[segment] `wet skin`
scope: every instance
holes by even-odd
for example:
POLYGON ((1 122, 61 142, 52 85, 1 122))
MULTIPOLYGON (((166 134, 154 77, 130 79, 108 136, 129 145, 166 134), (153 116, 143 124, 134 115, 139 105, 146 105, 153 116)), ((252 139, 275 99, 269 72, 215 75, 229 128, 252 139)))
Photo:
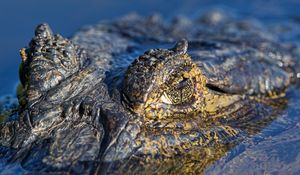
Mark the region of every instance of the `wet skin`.
MULTIPOLYGON (((260 130, 270 123, 285 106, 285 90, 293 80, 295 67, 298 63, 293 60, 288 49, 270 39, 266 38, 253 27, 248 29, 236 29, 237 35, 233 36, 228 33, 221 33, 226 26, 222 21, 205 20, 200 23, 193 22, 193 30, 186 32, 190 24, 178 19, 170 27, 160 23, 156 17, 146 18, 135 16, 129 16, 115 22, 102 24, 80 31, 70 40, 58 35, 54 35, 47 24, 40 24, 35 31, 35 35, 28 47, 21 49, 22 64, 20 65, 19 114, 18 120, 10 121, 1 125, 0 143, 16 151, 8 157, 10 162, 21 162, 23 171, 71 173, 136 174, 142 171, 155 174, 171 173, 176 174, 194 172, 201 173, 205 167, 222 156, 237 143, 260 130), (201 26, 210 26, 212 31, 201 28, 201 26), (177 41, 174 47, 169 46, 177 41), (260 47, 257 41, 264 45, 260 47)), ((231 20, 231 26, 237 27, 239 23, 231 20)))

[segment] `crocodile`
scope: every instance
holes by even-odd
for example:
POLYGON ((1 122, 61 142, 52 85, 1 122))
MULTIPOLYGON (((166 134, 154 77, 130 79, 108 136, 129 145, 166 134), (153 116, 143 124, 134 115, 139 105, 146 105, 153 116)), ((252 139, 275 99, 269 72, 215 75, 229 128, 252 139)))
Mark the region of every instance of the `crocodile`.
POLYGON ((276 118, 286 106, 287 100, 285 96, 286 89, 297 81, 299 66, 297 45, 281 43, 277 36, 252 20, 234 19, 216 10, 193 20, 179 17, 167 22, 158 16, 142 17, 135 14, 130 14, 114 21, 101 22, 97 25, 87 26, 69 38, 53 33, 48 24, 41 24, 36 27, 34 36, 28 45, 20 51, 22 60, 19 68, 20 82, 17 94, 19 102, 18 109, 13 112, 6 122, 0 123, 0 155, 8 164, 17 164, 19 171, 25 174, 137 174, 143 172, 147 174, 163 174, 202 173, 206 167, 223 156, 238 143, 256 134, 276 118))

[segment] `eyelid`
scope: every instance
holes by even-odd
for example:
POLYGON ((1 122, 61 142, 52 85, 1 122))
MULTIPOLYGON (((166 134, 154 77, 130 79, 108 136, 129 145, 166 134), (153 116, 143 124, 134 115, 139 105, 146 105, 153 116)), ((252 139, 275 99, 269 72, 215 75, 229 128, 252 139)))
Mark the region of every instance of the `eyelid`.
POLYGON ((163 103, 169 104, 173 104, 171 100, 169 99, 168 95, 164 92, 160 99, 163 103))

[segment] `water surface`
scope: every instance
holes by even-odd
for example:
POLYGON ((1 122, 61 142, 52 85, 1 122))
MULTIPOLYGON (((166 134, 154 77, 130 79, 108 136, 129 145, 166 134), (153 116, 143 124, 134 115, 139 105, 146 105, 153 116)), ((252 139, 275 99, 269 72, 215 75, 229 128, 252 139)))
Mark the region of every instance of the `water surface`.
POLYGON ((128 0, 120 1, 88 0, 84 1, 78 0, 66 0, 62 1, 56 0, 42 2, 34 0, 20 1, 13 0, 9 1, 2 1, 0 8, 0 21, 1 25, 0 32, 0 84, 0 95, 14 93, 14 89, 17 83, 18 77, 18 65, 20 61, 19 54, 19 49, 27 45, 33 35, 33 30, 37 24, 44 22, 50 23, 54 31, 66 36, 70 36, 81 27, 88 24, 93 24, 101 20, 110 20, 121 16, 131 12, 136 12, 141 15, 149 15, 157 13, 168 19, 180 15, 186 16, 191 18, 195 18, 208 9, 214 8, 218 8, 233 14, 238 14, 239 17, 252 17, 267 21, 281 21, 291 17, 299 17, 300 13, 299 9, 300 2, 296 0, 281 1, 277 0, 269 1, 271 0, 264 1, 254 0, 250 2, 244 0, 240 1, 204 0, 205 1, 189 0, 185 1, 177 0, 168 1, 156 0, 128 0))

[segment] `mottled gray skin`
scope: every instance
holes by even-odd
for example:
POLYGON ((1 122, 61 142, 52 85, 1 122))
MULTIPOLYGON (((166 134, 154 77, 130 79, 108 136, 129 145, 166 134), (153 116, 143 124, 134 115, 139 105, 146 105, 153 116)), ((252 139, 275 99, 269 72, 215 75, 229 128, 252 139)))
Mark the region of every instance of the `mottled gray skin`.
MULTIPOLYGON (((298 47, 292 44, 284 45, 265 28, 252 21, 233 20, 218 12, 214 12, 194 21, 177 17, 170 23, 165 23, 158 16, 146 17, 130 15, 113 22, 104 22, 97 25, 84 28, 69 39, 53 34, 50 28, 45 24, 39 25, 35 31, 35 35, 26 50, 26 60, 20 74, 20 79, 25 89, 26 102, 20 109, 18 119, 0 125, 0 142, 2 146, 0 151, 10 147, 11 154, 5 155, 9 162, 20 162, 23 173, 69 173, 73 174, 116 173, 121 172, 136 173, 140 170, 134 156, 143 158, 142 152, 136 152, 141 146, 132 141, 138 137, 143 124, 141 120, 128 109, 128 104, 124 102, 122 91, 123 78, 128 67, 133 60, 151 48, 172 48, 175 42, 185 38, 189 44, 187 51, 207 79, 207 86, 212 90, 228 94, 240 94, 246 97, 268 97, 281 94, 296 78, 299 64, 295 58, 298 47)), ((268 115, 275 110, 271 107, 262 105, 257 107, 266 113, 256 112, 260 115, 257 120, 264 120, 264 114, 268 115)), ((240 125, 237 119, 229 119, 225 123, 232 122, 236 129, 243 128, 251 119, 240 125)), ((263 124, 245 133, 257 132, 273 119, 268 118, 263 124)), ((159 170, 152 173, 170 173, 171 166, 159 170)), ((181 46, 173 48, 174 52, 180 52, 181 46)), ((225 145, 232 142, 228 136, 225 145)), ((256 114, 250 111, 252 118, 256 114)))

